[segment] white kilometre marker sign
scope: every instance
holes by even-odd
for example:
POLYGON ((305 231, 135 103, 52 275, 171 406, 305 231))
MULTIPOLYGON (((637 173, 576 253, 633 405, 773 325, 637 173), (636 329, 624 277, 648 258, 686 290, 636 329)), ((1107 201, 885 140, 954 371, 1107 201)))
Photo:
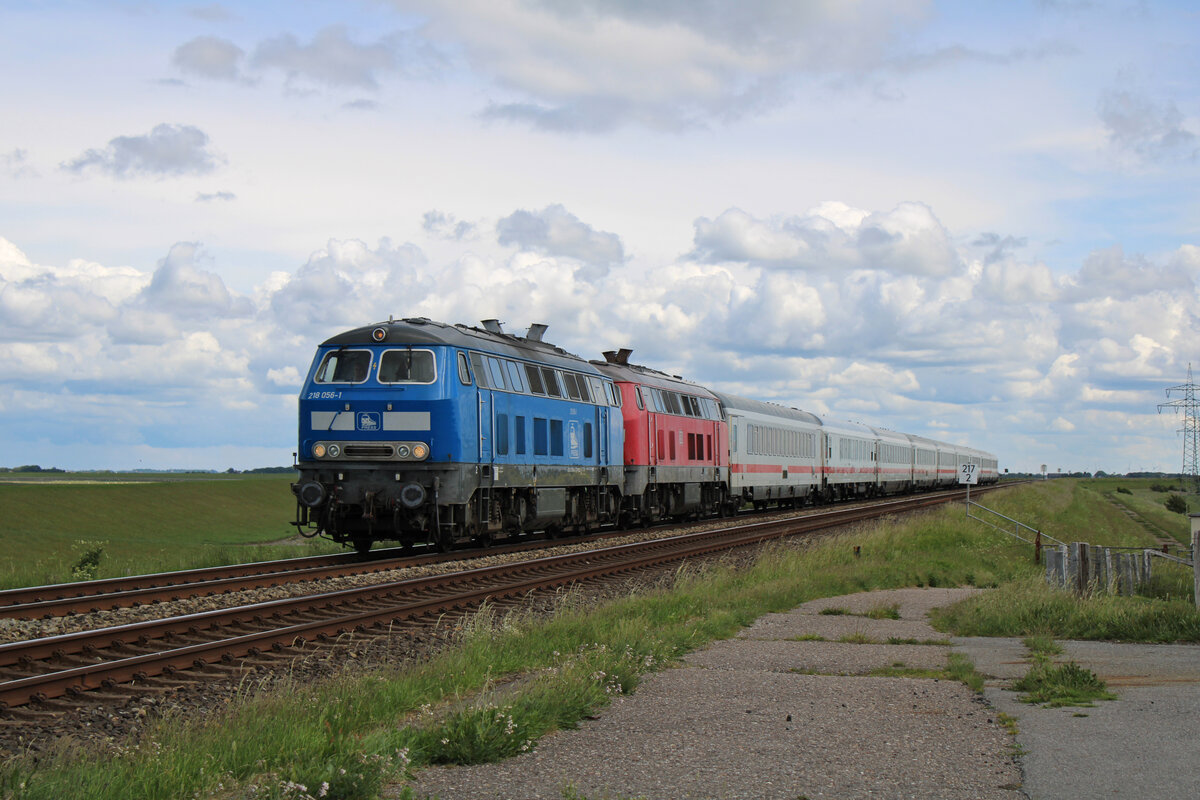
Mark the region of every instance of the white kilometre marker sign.
POLYGON ((968 515, 970 514, 970 486, 978 483, 979 476, 978 465, 971 463, 963 463, 959 465, 958 474, 958 484, 965 484, 967 488, 966 502, 968 515))

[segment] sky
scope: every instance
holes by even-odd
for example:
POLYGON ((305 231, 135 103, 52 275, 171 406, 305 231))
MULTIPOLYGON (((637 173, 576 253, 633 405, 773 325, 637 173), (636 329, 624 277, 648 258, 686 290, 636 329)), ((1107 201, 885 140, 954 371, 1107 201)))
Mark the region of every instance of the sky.
POLYGON ((297 394, 318 343, 338 332, 397 316, 470 324, 497 317, 511 333, 545 322, 548 340, 586 358, 630 346, 635 361, 732 393, 989 450, 1011 471, 1179 470, 1182 417, 1157 409, 1200 363, 1200 9, 1192 3, 1074 0, 939 2, 928 0, 298 0, 248 3, 4 1, 0 17, 0 464, 74 469, 242 469, 290 464, 296 447, 297 394))

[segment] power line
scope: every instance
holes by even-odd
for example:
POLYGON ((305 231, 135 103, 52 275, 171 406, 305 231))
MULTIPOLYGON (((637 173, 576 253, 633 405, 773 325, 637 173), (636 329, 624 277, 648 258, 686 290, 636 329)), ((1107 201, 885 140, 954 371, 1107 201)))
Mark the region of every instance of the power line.
POLYGON ((1183 426, 1179 432, 1183 433, 1183 448, 1182 473, 1184 480, 1191 479, 1194 491, 1200 492, 1200 415, 1197 410, 1200 405, 1196 399, 1197 386, 1193 383, 1191 366, 1189 362, 1186 383, 1165 389, 1168 399, 1174 391, 1180 398, 1157 405, 1160 414, 1164 408, 1183 413, 1183 426))

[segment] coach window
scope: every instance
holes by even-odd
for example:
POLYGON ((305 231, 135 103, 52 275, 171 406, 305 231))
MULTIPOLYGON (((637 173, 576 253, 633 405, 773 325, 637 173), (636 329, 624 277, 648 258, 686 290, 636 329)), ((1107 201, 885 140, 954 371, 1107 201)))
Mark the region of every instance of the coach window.
POLYGON ((471 385, 471 377, 466 354, 460 351, 457 355, 458 371, 459 380, 464 385, 471 385))
POLYGON ((433 351, 425 350, 400 349, 386 351, 381 355, 378 377, 380 383, 410 383, 429 384, 434 382, 436 377, 433 351))
POLYGON ((361 383, 366 380, 370 369, 372 358, 371 352, 367 350, 348 350, 342 349, 327 353, 316 373, 314 379, 315 383, 361 383))
POLYGON ((525 364, 525 370, 531 392, 537 395, 545 395, 546 393, 543 386, 541 374, 539 368, 533 365, 525 364))

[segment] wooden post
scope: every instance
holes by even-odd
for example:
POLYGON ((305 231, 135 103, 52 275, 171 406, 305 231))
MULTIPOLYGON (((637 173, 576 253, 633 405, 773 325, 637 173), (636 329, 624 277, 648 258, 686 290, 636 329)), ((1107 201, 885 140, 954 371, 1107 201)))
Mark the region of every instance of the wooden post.
POLYGON ((1192 558, 1194 574, 1194 594, 1196 607, 1200 609, 1200 514, 1190 514, 1191 528, 1192 558))
POLYGON ((1034 546, 1035 552, 1035 563, 1042 563, 1042 539, 1041 530, 1036 531, 1034 546))
POLYGON ((1113 554, 1111 548, 1105 546, 1104 551, 1104 556, 1106 576, 1106 586, 1108 594, 1115 594, 1117 591, 1117 579, 1118 581, 1117 571, 1114 565, 1113 554))

